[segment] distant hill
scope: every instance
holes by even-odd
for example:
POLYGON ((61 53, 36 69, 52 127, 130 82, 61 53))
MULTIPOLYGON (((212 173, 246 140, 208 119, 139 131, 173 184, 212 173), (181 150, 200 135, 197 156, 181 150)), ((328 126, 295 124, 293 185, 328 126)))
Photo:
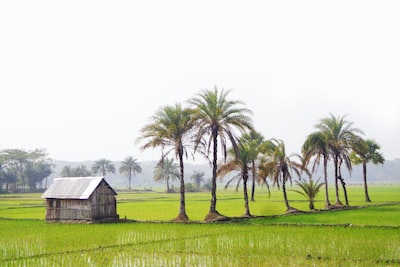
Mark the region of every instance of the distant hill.
MULTIPOLYGON (((386 161, 383 165, 367 164, 367 179, 369 184, 378 183, 385 183, 389 184, 394 183, 400 183, 400 159, 386 161)), ((345 167, 342 167, 342 175, 345 180, 347 184, 356 184, 363 183, 363 174, 362 165, 353 165, 353 170, 350 175, 345 167)), ((331 181, 333 176, 334 170, 333 164, 328 165, 328 176, 329 182, 331 181)), ((320 177, 323 179, 323 166, 321 165, 318 170, 318 172, 312 176, 316 179, 320 177)))
MULTIPOLYGON (((400 183, 400 159, 386 161, 384 165, 375 165, 369 164, 367 167, 367 176, 369 184, 378 183, 400 183)), ((132 188, 145 188, 162 187, 164 184, 156 183, 153 179, 153 172, 157 161, 147 161, 143 162, 140 162, 142 169, 142 173, 138 174, 132 178, 132 188)), ((55 160, 54 173, 49 178, 48 185, 52 184, 52 179, 56 177, 60 177, 61 170, 66 166, 76 167, 82 165, 86 165, 89 170, 90 170, 95 161, 90 161, 74 162, 55 160)), ((106 179, 114 188, 121 189, 126 189, 128 186, 128 178, 118 173, 120 162, 113 162, 116 169, 116 173, 106 175, 106 179)), ((190 177, 194 171, 204 171, 206 180, 211 178, 212 170, 210 164, 185 164, 185 178, 186 182, 191 182, 190 177)), ((363 181, 361 164, 353 167, 353 171, 351 177, 344 167, 342 174, 347 184, 361 184, 363 181)), ((312 178, 318 179, 319 178, 323 179, 323 169, 321 165, 312 178)), ((328 174, 329 182, 332 183, 333 167, 331 163, 328 168, 328 174)), ((221 181, 219 182, 225 184, 227 181, 221 181)))

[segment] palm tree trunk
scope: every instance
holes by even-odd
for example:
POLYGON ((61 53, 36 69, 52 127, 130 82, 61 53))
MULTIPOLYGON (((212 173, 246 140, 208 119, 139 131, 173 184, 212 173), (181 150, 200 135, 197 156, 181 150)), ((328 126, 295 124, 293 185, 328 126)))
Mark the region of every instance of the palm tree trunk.
POLYGON ((336 155, 334 160, 335 176, 335 191, 336 201, 335 205, 340 206, 342 206, 343 205, 340 200, 339 197, 338 178, 339 180, 338 173, 338 158, 336 155))
POLYGON ((179 213, 177 219, 177 220, 181 221, 183 220, 185 221, 189 219, 186 213, 185 204, 185 190, 184 173, 183 154, 182 148, 179 152, 180 172, 180 204, 179 213))
POLYGON ((216 183, 217 173, 217 141, 218 133, 219 132, 215 131, 213 133, 213 158, 212 181, 211 200, 210 208, 209 213, 216 213, 216 205, 217 201, 216 192, 217 187, 216 183))
POLYGON ((266 179, 265 178, 265 183, 267 188, 269 199, 271 194, 269 185, 266 179))
POLYGON ((248 173, 247 166, 244 166, 243 171, 243 184, 245 208, 245 216, 251 216, 250 211, 248 197, 247 187, 248 173))
POLYGON ((346 185, 343 178, 340 176, 339 178, 342 186, 345 199, 346 206, 347 205, 349 205, 348 197, 347 194, 346 185))
POLYGON ((346 205, 348 206, 349 204, 348 198, 347 194, 346 185, 343 178, 342 179, 341 170, 341 162, 339 165, 339 177, 338 177, 341 183, 343 189, 345 200, 346 205))
POLYGON ((327 166, 327 159, 324 155, 324 174, 325 190, 325 207, 328 209, 330 206, 331 205, 329 200, 328 183, 327 166))
POLYGON ((310 210, 314 210, 314 200, 310 199, 309 202, 309 208, 310 210))
POLYGON ((252 166, 252 184, 251 197, 251 201, 254 202, 255 202, 255 197, 254 199, 255 193, 255 184, 256 176, 255 163, 253 159, 252 166))
POLYGON ((365 201, 367 202, 371 202, 371 200, 368 193, 367 176, 367 169, 366 162, 363 162, 363 173, 364 185, 365 197, 365 201))
POLYGON ((286 187, 286 181, 285 183, 284 178, 282 182, 282 187, 284 199, 287 210, 290 210, 291 207, 290 207, 287 196, 286 187))
POLYGON ((167 189, 167 193, 170 193, 169 178, 167 177, 166 181, 167 189))
POLYGON ((240 183, 240 178, 237 183, 235 191, 238 192, 239 187, 240 183))
POLYGON ((130 172, 129 171, 128 177, 129 183, 128 188, 131 189, 131 176, 132 176, 130 172))

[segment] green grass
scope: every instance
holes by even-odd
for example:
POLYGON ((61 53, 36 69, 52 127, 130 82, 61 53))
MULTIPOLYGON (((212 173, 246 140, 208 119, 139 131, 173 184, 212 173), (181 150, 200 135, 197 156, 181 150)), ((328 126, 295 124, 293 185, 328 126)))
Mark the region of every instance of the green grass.
MULTIPOLYGON (((39 194, 7 195, 0 195, 0 266, 387 266, 400 266, 400 185, 392 186, 380 186, 370 186, 370 195, 374 202, 370 204, 363 201, 363 190, 361 186, 349 186, 349 194, 350 204, 359 206, 368 204, 363 208, 335 211, 307 212, 308 203, 299 194, 289 191, 289 198, 291 205, 307 213, 281 216, 285 211, 281 192, 274 189, 270 199, 264 189, 257 189, 256 202, 250 203, 252 213, 261 217, 250 219, 240 219, 217 223, 207 224, 202 221, 209 208, 209 193, 187 193, 187 212, 193 223, 187 224, 169 223, 177 215, 179 194, 151 193, 122 193, 118 195, 118 213, 137 222, 105 224, 69 224, 47 223, 43 220, 45 215, 44 201, 39 194), (138 222, 142 220, 154 220, 163 222, 138 222)), ((223 214, 234 217, 240 217, 244 210, 242 193, 220 190, 218 194, 218 210, 223 214)), ((323 195, 319 194, 316 205, 316 209, 322 209, 324 205, 323 195)))
POLYGON ((400 227, 400 204, 389 204, 385 205, 370 206, 364 208, 332 211, 315 212, 280 216, 273 216, 257 218, 251 221, 252 224, 287 224, 294 225, 298 224, 311 225, 321 225, 358 226, 367 226, 400 227))
MULTIPOLYGON (((139 220, 159 220, 163 221, 170 220, 176 217, 179 209, 179 194, 170 194, 155 192, 148 192, 144 193, 119 193, 117 197, 118 205, 117 210, 121 218, 125 218, 139 220)), ((0 195, 0 218, 11 218, 44 219, 45 215, 44 200, 40 198, 40 194, 7 194, 5 195, 0 195)), ((375 185, 370 187, 370 195, 373 201, 372 203, 364 203, 363 186, 348 186, 348 190, 350 205, 354 206, 365 205, 372 205, 400 201, 400 185, 375 185)), ((265 188, 258 188, 256 192, 256 202, 250 202, 250 208, 253 215, 264 216, 280 214, 285 212, 282 196, 282 192, 273 187, 270 199, 265 188)), ((218 191, 217 207, 219 212, 227 216, 235 217, 240 216, 244 213, 243 195, 242 191, 236 192, 232 189, 218 191)), ((186 202, 187 214, 191 220, 199 221, 203 220, 208 211, 210 203, 210 193, 201 192, 203 193, 186 193, 186 202)), ((290 186, 288 192, 289 201, 292 206, 301 210, 308 210, 308 202, 300 195, 290 190, 290 186)), ((324 209, 324 197, 322 191, 318 196, 315 205, 316 209, 324 209)), ((331 187, 330 194, 331 202, 334 202, 334 191, 331 187)))
MULTIPOLYGON (((179 208, 179 194, 151 193, 129 194, 131 193, 122 193, 118 195, 118 212, 122 218, 141 220, 170 220, 177 216, 179 208)), ((350 205, 354 206, 365 205, 372 205, 400 201, 400 185, 392 186, 378 185, 380 186, 370 186, 370 195, 373 201, 372 203, 364 203, 364 192, 362 186, 348 186, 348 190, 350 205)), ((251 213, 255 215, 266 216, 285 213, 285 207, 283 201, 282 192, 273 187, 270 198, 265 188, 261 188, 256 190, 256 202, 250 202, 251 213)), ((231 189, 227 190, 219 190, 218 195, 217 208, 219 212, 227 216, 235 217, 240 216, 244 213, 243 195, 242 191, 236 192, 231 189)), ((186 202, 187 214, 191 220, 199 221, 203 220, 208 211, 210 203, 210 193, 186 193, 186 202)), ((308 201, 302 196, 289 189, 288 194, 290 205, 301 210, 308 210, 308 201)), ((324 196, 321 191, 316 200, 315 209, 324 209, 324 196)), ((330 194, 331 202, 334 202, 334 191, 331 187, 330 194)))
POLYGON ((400 228, 371 227, 293 226, 273 226, 253 224, 245 225, 231 224, 183 224, 161 223, 131 223, 92 225, 84 224, 47 224, 37 220, 8 220, 2 219, 0 223, 2 231, 0 242, 0 256, 2 265, 17 266, 53 266, 132 266, 136 265, 153 266, 224 266, 228 265, 235 266, 285 266, 289 265, 300 266, 308 265, 329 266, 379 266, 385 263, 400 263, 400 228))

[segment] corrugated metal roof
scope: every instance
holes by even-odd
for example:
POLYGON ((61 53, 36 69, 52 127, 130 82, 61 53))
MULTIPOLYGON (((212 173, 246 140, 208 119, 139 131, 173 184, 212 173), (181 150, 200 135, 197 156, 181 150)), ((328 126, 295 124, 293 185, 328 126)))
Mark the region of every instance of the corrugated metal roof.
MULTIPOLYGON (((46 190, 42 196, 42 198, 50 198, 73 199, 88 199, 97 187, 103 180, 108 185, 109 185, 104 179, 103 177, 64 177, 62 178, 55 178, 52 185, 46 190)), ((112 189, 116 196, 116 192, 110 187, 112 189)))

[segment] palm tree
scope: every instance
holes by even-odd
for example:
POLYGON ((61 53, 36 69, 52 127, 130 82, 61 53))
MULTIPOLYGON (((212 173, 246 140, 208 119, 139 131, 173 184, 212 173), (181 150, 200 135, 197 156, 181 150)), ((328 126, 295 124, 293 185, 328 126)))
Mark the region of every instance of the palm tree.
POLYGON ((232 149, 228 151, 231 159, 227 162, 219 167, 217 172, 218 176, 224 176, 229 173, 233 172, 237 172, 236 177, 243 179, 243 187, 245 206, 245 216, 250 217, 251 215, 249 205, 247 187, 247 183, 249 174, 249 170, 253 159, 252 154, 253 152, 251 147, 246 144, 239 143, 236 151, 232 149))
POLYGON ((154 180, 158 182, 161 181, 166 181, 167 189, 167 193, 172 192, 171 188, 170 187, 169 182, 173 180, 179 180, 180 175, 179 168, 178 164, 174 163, 173 159, 171 158, 172 159, 165 158, 167 159, 161 159, 157 164, 154 170, 154 180))
POLYGON ((190 132, 193 128, 192 111, 189 109, 184 109, 180 104, 176 104, 173 106, 166 106, 157 111, 153 117, 151 123, 145 126, 141 130, 142 135, 138 140, 145 139, 146 143, 142 147, 143 150, 152 147, 168 147, 172 148, 165 154, 167 154, 171 151, 175 152, 175 157, 179 160, 180 172, 180 207, 178 217, 175 219, 185 221, 189 219, 186 213, 185 204, 185 193, 184 170, 184 166, 183 157, 188 155, 187 150, 190 132))
POLYGON ((115 173, 115 167, 110 160, 109 160, 102 158, 98 160, 97 160, 92 167, 92 171, 95 175, 96 174, 100 173, 103 177, 105 177, 107 173, 115 173))
POLYGON ((330 113, 330 117, 325 118, 321 119, 320 123, 315 126, 318 129, 326 136, 330 153, 334 162, 335 180, 336 202, 335 204, 341 206, 342 204, 339 198, 338 187, 338 182, 340 179, 344 193, 346 205, 349 205, 345 183, 341 173, 341 166, 344 162, 349 172, 353 171, 349 155, 352 147, 357 143, 360 137, 356 134, 363 132, 360 130, 352 127, 353 123, 349 122, 344 118, 347 116, 340 116, 336 117, 330 113))
POLYGON ((136 173, 141 173, 142 169, 140 165, 137 161, 137 159, 136 159, 131 156, 130 156, 126 158, 125 159, 125 160, 121 162, 121 167, 120 165, 119 172, 122 174, 126 174, 128 177, 129 185, 128 183, 128 188, 131 189, 131 180, 132 176, 135 177, 136 173))
POLYGON ((248 129, 253 129, 252 121, 250 117, 251 112, 248 108, 239 107, 244 103, 240 101, 227 100, 230 91, 218 90, 215 86, 214 90, 204 90, 198 94, 188 102, 194 107, 194 118, 196 122, 196 145, 195 150, 203 146, 208 157, 212 150, 212 180, 211 200, 209 212, 206 216, 205 220, 211 220, 214 218, 221 216, 216 208, 217 201, 216 192, 217 187, 216 182, 217 175, 218 145, 219 141, 225 159, 228 140, 235 151, 237 148, 237 138, 234 131, 237 129, 243 132, 248 129))
POLYGON ((276 139, 271 139, 265 147, 266 151, 266 156, 267 158, 263 160, 264 168, 268 174, 272 177, 273 184, 278 186, 279 189, 281 182, 284 200, 286 207, 288 212, 296 210, 290 206, 288 201, 286 189, 286 183, 292 180, 292 172, 296 173, 299 178, 303 169, 302 166, 303 165, 296 162, 286 155, 284 141, 276 139))
POLYGON ((302 147, 302 153, 307 165, 308 161, 309 163, 312 158, 314 158, 314 164, 313 162, 312 172, 316 172, 317 167, 320 163, 322 157, 324 172, 325 198, 325 208, 329 209, 331 205, 329 200, 328 183, 327 167, 329 156, 329 150, 327 136, 322 132, 314 132, 307 136, 306 140, 302 147))
POLYGON ((251 195, 251 201, 255 202, 255 183, 257 178, 257 174, 256 161, 263 148, 264 138, 262 134, 257 132, 253 130, 249 132, 251 133, 247 133, 242 136, 241 141, 244 145, 245 144, 249 151, 248 150, 251 163, 252 182, 251 195))
POLYGON ((324 183, 320 183, 319 180, 315 181, 310 177, 308 181, 304 180, 296 180, 295 182, 297 185, 302 190, 291 190, 298 193, 306 197, 309 201, 309 209, 312 210, 314 209, 314 201, 316 196, 319 192, 320 188, 324 185, 324 183))
POLYGON ((374 164, 383 164, 385 160, 381 153, 379 153, 380 146, 376 142, 372 140, 366 140, 360 139, 358 143, 353 147, 353 151, 350 156, 351 159, 354 164, 362 164, 363 168, 363 178, 364 182, 365 200, 367 202, 371 202, 368 192, 367 179, 367 163, 371 162, 374 164))

